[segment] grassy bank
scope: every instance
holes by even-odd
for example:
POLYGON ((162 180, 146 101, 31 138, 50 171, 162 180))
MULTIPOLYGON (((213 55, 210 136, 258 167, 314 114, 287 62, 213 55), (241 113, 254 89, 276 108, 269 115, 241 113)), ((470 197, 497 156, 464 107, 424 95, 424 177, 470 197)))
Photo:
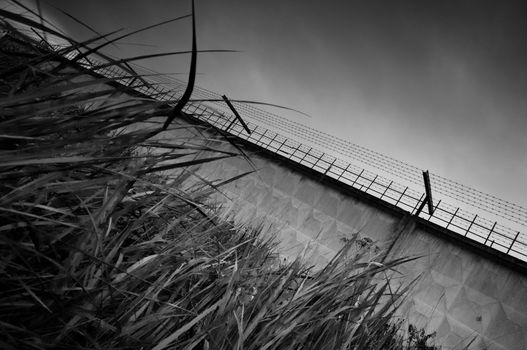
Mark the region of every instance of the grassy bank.
MULTIPOLYGON (((90 44, 71 41, 70 47, 58 54, 20 34, 15 28, 3 21, 0 76, 0 290, 0 347, 4 349, 316 349, 428 349, 425 335, 415 331, 411 337, 403 337, 398 331, 400 324, 394 315, 407 289, 391 290, 385 272, 411 259, 403 258, 381 264, 365 260, 366 251, 352 256, 347 252, 358 243, 352 239, 326 267, 316 271, 299 260, 285 264, 276 256, 273 240, 261 238, 258 228, 241 228, 216 216, 214 207, 207 206, 207 195, 218 188, 204 179, 189 188, 181 185, 193 176, 192 168, 205 162, 240 156, 210 148, 202 126, 193 126, 177 118, 191 93, 193 78, 182 98, 170 106, 131 92, 125 87, 109 79, 93 76, 64 60, 63 54, 90 44)), ((52 29, 35 22, 27 25, 51 33, 52 29)), ((23 21, 15 14, 10 14, 11 21, 23 21)))

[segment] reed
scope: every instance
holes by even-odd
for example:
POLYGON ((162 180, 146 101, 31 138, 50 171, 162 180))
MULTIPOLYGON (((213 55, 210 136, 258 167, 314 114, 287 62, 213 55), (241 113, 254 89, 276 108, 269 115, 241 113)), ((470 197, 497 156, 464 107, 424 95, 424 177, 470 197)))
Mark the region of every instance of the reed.
MULTIPOLYGON (((398 330, 402 322, 393 317, 409 286, 391 292, 385 273, 413 258, 402 258, 381 264, 364 260, 365 252, 353 255, 347 253, 357 242, 353 239, 322 269, 314 270, 299 259, 289 263, 281 262, 276 253, 274 240, 261 235, 258 227, 238 226, 216 215, 216 208, 207 204, 208 193, 218 190, 218 184, 194 177, 195 186, 184 186, 193 175, 192 168, 208 162, 241 155, 211 148, 201 126, 184 123, 177 117, 190 97, 193 79, 175 108, 133 93, 113 79, 90 76, 75 64, 64 59, 64 54, 103 39, 100 35, 82 43, 66 38, 72 44, 57 53, 21 34, 13 23, 20 23, 53 34, 53 28, 2 9, 1 26, 5 33, 0 46, 0 264, 0 347, 4 349, 320 349, 430 349, 421 337, 404 338, 398 330)), ((108 65, 122 66, 123 62, 106 57, 108 65)), ((192 77, 195 72, 196 45, 194 37, 192 77)), ((88 49, 94 54, 104 46, 100 44, 88 49)), ((132 70, 128 69, 131 78, 144 79, 132 70)), ((236 179, 223 179, 223 184, 236 179)))

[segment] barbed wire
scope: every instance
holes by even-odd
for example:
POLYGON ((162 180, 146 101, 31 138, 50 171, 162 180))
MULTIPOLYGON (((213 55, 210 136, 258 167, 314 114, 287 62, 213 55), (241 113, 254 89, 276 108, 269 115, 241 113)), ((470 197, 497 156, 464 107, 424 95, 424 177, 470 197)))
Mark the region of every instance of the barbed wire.
MULTIPOLYGON (((422 186, 421 169, 393 158, 302 124, 263 110, 247 103, 233 101, 236 108, 244 113, 243 117, 253 120, 250 124, 254 131, 259 130, 252 135, 242 137, 269 149, 280 133, 284 132, 298 139, 302 139, 313 145, 336 153, 382 171, 399 179, 422 186), (268 142, 263 139, 269 131, 262 124, 275 130, 274 135, 270 134, 268 142)), ((431 179, 434 185, 434 191, 481 210, 496 215, 513 222, 526 226, 527 209, 515 204, 435 174, 431 174, 431 179)), ((487 241, 493 235, 501 236, 491 242, 496 241, 508 251, 514 251, 526 256, 523 252, 513 249, 516 241, 525 246, 526 236, 507 227, 443 203, 441 208, 449 208, 444 214, 430 215, 428 220, 437 219, 453 225, 458 221, 457 227, 464 231, 459 219, 470 223, 465 234, 471 233, 483 237, 478 230, 488 233, 487 241), (473 224, 477 225, 470 231, 473 224)), ((182 91, 187 84, 174 77, 149 76, 148 80, 154 84, 148 87, 144 86, 137 88, 154 98, 175 103, 179 97, 178 91, 182 91)), ((215 111, 209 115, 215 114, 217 124, 221 119, 220 128, 224 129, 232 116, 222 100, 220 95, 209 90, 195 86, 193 95, 194 105, 213 105, 215 111)), ((349 179, 352 187, 356 184, 365 192, 372 190, 383 196, 394 182, 375 174, 353 166, 356 172, 351 174, 356 178, 349 179), (374 185, 378 186, 384 192, 376 191, 374 185)), ((307 161, 312 168, 326 155, 325 151, 317 150, 297 142, 298 146, 291 156, 299 149, 305 154, 298 162, 307 161), (314 160, 308 161, 308 156, 314 160)), ((397 184, 405 190, 394 191, 400 195, 395 204, 404 205, 414 211, 423 194, 415 191, 413 196, 406 192, 410 188, 397 184), (403 203, 404 198, 412 199, 415 203, 403 203)), ((94 62, 83 58, 83 63, 101 74, 118 78, 124 74, 119 69, 110 67, 98 69, 94 62)), ((320 166, 319 171, 328 171, 338 158, 326 157, 327 168, 320 166)), ((134 64, 135 70, 141 74, 158 72, 134 64)), ((344 181, 344 174, 350 173, 350 164, 347 164, 338 177, 344 181)), ((127 85, 132 83, 123 77, 127 85)), ((284 144, 287 138, 281 136, 284 144)), ((243 136, 239 131, 238 136, 243 136)))
MULTIPOLYGON (((244 117, 250 118, 280 131, 284 131, 292 136, 297 137, 349 158, 354 159, 362 163, 416 185, 422 186, 422 170, 414 166, 383 154, 296 122, 246 103, 232 102, 238 110, 245 113, 244 117)), ((433 173, 430 173, 431 181, 434 185, 434 191, 460 202, 527 227, 527 209, 518 205, 433 173)), ((223 110, 227 111, 218 94, 209 90, 199 87, 195 87, 193 97, 204 100, 216 100, 208 102, 223 110)), ((176 78, 167 77, 162 81, 167 84, 184 86, 184 82, 176 78)))

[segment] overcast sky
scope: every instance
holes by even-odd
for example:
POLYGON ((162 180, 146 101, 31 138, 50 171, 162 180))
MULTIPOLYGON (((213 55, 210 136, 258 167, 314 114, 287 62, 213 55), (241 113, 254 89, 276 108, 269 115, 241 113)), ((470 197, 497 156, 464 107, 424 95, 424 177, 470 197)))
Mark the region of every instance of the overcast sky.
MULTIPOLYGON (((242 52, 203 54, 198 58, 198 85, 227 95, 232 98, 260 100, 299 109, 313 117, 286 114, 291 118, 406 162, 527 207, 527 1, 423 1, 378 1, 196 0, 198 49, 234 49, 242 52)), ((104 33, 123 27, 132 29, 190 13, 190 1, 91 0, 87 1, 47 0, 51 4, 63 9, 104 33)), ((121 47, 118 56, 189 49, 191 21, 187 19, 126 39, 121 47)), ((178 77, 186 79, 189 56, 140 62, 160 72, 186 73, 178 77)), ((44 11, 81 39, 91 36, 42 1, 44 11)))

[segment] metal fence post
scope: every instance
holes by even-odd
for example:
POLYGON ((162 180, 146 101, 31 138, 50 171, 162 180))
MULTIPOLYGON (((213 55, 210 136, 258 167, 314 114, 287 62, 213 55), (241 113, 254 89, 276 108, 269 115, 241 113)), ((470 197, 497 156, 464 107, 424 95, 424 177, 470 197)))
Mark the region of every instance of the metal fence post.
POLYGON ((375 181, 377 179, 378 175, 377 174, 368 186, 365 191, 366 193, 370 188, 371 186, 375 181))
POLYGON ((359 179, 364 171, 364 169, 362 169, 362 171, 360 173, 353 182, 351 186, 353 187, 358 179, 359 179))
POLYGON ((392 180, 381 195, 380 198, 381 200, 385 194, 392 184, 393 182, 392 180))
MULTIPOLYGON (((287 139, 287 138, 284 137, 284 140, 277 149, 276 152, 277 153, 279 152, 282 146, 286 143, 287 139)), ((284 152, 285 154, 285 151, 284 152)))
MULTIPOLYGON (((269 129, 265 129, 263 133, 261 135, 259 139, 255 141, 255 143, 257 146, 260 141, 266 134, 268 130, 269 129)), ((258 129, 258 126, 257 127, 258 129)))
POLYGON ((324 151, 321 156, 318 158, 316 160, 312 166, 312 170, 316 165, 322 158, 325 154, 324 151))
MULTIPOLYGON (((435 213, 440 204, 442 200, 439 200, 437 204, 434 208, 434 213, 435 213)), ((429 213, 429 216, 428 221, 430 221, 433 216, 434 215, 429 213)))
POLYGON ((289 159, 291 159, 296 152, 297 151, 298 151, 301 146, 300 142, 297 147, 291 152, 289 159))
POLYGON ((311 153, 312 147, 310 147, 310 149, 306 152, 305 152, 304 156, 300 159, 299 164, 302 164, 302 162, 309 153, 310 151, 311 153))
POLYGON ((494 223, 487 237, 484 242, 484 245, 486 245, 486 244, 494 230, 497 223, 498 222, 494 222, 494 223))
POLYGON ((337 159, 335 158, 330 164, 323 174, 324 175, 326 175, 329 171, 337 159))
POLYGON ((456 207, 456 211, 452 214, 452 216, 450 220, 447 224, 445 228, 449 229, 448 228, 448 227, 456 216, 458 211, 459 211, 459 206, 457 209, 456 207))
POLYGON ((279 136, 276 132, 275 135, 268 143, 266 148, 269 149, 271 147, 271 143, 275 140, 277 136, 279 136))
MULTIPOLYGON (((234 116, 232 120, 230 123, 227 127, 224 128, 224 129, 227 133, 232 126, 233 126, 237 119, 234 116)), ((224 125, 223 123, 222 128, 224 125)), ((227 120, 228 122, 228 117, 227 120)), ((223 114, 222 115, 223 117, 223 114)))
POLYGON ((412 208, 411 214, 414 215, 414 213, 418 207, 421 203, 421 200, 422 202, 424 196, 426 195, 424 193, 422 194, 421 195, 413 209, 412 208))
POLYGON ((507 255, 509 253, 517 239, 520 233, 519 231, 518 231, 514 239, 509 247, 507 251, 507 255))
POLYGON ((478 216, 477 213, 474 217, 474 218, 470 224, 466 231, 465 236, 466 237, 470 231, 470 229, 478 216))
POLYGON ((396 207, 404 195, 407 189, 408 189, 408 185, 403 192, 395 204, 396 207))
POLYGON ((350 165, 349 162, 346 166, 346 167, 339 176, 338 175, 337 181, 340 180, 340 179, 345 172, 346 172, 350 165))

